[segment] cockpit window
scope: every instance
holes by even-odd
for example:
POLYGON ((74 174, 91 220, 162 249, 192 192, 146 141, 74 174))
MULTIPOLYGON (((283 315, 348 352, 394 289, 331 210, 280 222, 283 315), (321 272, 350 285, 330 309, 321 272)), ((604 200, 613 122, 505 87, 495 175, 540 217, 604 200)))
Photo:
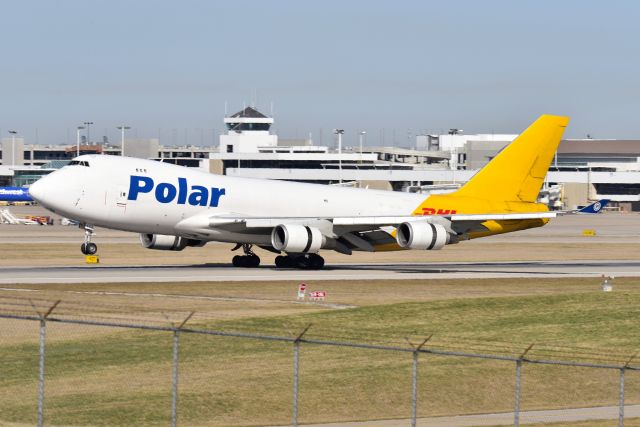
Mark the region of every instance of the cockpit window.
POLYGON ((89 162, 85 161, 82 161, 74 160, 69 163, 69 166, 71 166, 75 165, 89 167, 89 162))

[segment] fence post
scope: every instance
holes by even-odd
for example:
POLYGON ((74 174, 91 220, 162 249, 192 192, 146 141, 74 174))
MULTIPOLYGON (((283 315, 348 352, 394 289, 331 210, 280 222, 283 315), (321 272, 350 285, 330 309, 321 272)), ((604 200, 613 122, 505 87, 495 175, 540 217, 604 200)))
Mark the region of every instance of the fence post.
POLYGON ((514 408, 514 426, 519 427, 520 419, 520 409, 521 387, 521 370, 525 355, 532 349, 535 343, 532 343, 519 357, 516 361, 516 374, 515 385, 514 408))
POLYGON ((413 357, 412 372, 412 397, 411 404, 412 402, 411 411, 411 426, 416 427, 417 419, 417 390, 418 368, 418 356, 419 352, 426 343, 431 339, 432 334, 421 343, 417 346, 414 346, 408 338, 406 338, 407 342, 412 346, 414 350, 412 353, 413 357))
POLYGON ((412 379, 412 408, 411 423, 411 427, 416 427, 417 419, 417 385, 418 355, 418 351, 414 350, 413 353, 412 379))
POLYGON ((630 365, 632 361, 639 353, 634 353, 625 363, 620 370, 619 396, 619 427, 624 427, 624 417, 625 395, 625 371, 630 365))
POLYGON ((40 318, 39 333, 39 368, 38 379, 37 424, 38 427, 42 427, 44 423, 44 409, 45 387, 45 370, 46 340, 46 319, 61 301, 61 300, 56 301, 45 313, 39 312, 31 300, 28 300, 40 318))
POLYGON ((39 336, 39 364, 38 387, 37 426, 41 427, 43 426, 44 412, 44 392, 45 370, 45 345, 46 323, 46 319, 42 318, 40 319, 39 336))
POLYGON ((171 413, 171 423, 172 427, 177 427, 177 413, 178 391, 179 367, 179 343, 180 331, 191 317, 193 316, 194 312, 192 312, 177 326, 174 325, 173 337, 172 360, 172 390, 171 413))
POLYGON ((178 387, 179 344, 179 330, 177 329, 173 331, 173 340, 172 363, 172 390, 171 413, 171 423, 172 427, 176 427, 177 423, 177 409, 178 387))
POLYGON ((293 340, 294 349, 293 370, 293 392, 292 415, 292 426, 297 427, 298 425, 298 414, 299 384, 299 354, 300 342, 302 338, 311 326, 311 323, 293 340))
POLYGON ((622 367, 620 370, 619 396, 619 427, 624 427, 624 421, 625 391, 625 373, 626 367, 622 367))
POLYGON ((520 416, 520 405, 521 383, 521 372, 522 360, 518 359, 516 362, 516 376, 515 387, 514 420, 514 426, 517 427, 519 426, 520 416))

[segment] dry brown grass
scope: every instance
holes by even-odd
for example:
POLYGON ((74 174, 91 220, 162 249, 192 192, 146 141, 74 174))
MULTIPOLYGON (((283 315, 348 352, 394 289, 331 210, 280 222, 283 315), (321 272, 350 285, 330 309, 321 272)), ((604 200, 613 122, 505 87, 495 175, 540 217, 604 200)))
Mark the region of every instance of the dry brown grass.
MULTIPOLYGON (((498 242, 472 241, 449 246, 439 251, 407 251, 371 253, 355 252, 352 256, 348 256, 326 251, 322 253, 328 264, 337 263, 372 263, 433 262, 556 260, 561 259, 588 260, 640 260, 640 243, 600 243, 594 240, 586 240, 581 243, 556 243, 498 242)), ((179 252, 147 250, 137 244, 127 243, 108 243, 99 245, 99 253, 102 264, 111 265, 201 265, 209 263, 230 264, 231 257, 237 253, 230 251, 232 245, 211 243, 202 248, 188 248, 179 252)), ((0 260, 0 266, 65 266, 84 265, 84 256, 80 253, 79 244, 59 243, 32 244, 28 243, 12 243, 2 245, 0 260)), ((258 249, 256 250, 265 265, 273 264, 274 254, 258 249)))
MULTIPOLYGON (((0 292, 0 308, 12 308, 5 304, 14 304, 14 299, 21 299, 22 309, 26 314, 34 314, 30 305, 24 302, 24 298, 30 298, 42 310, 54 301, 63 300, 54 313, 71 315, 86 312, 92 316, 115 320, 135 319, 139 321, 169 324, 169 320, 177 323, 191 311, 196 313, 192 321, 198 322, 230 320, 252 317, 281 316, 333 309, 327 306, 310 303, 299 303, 296 299, 298 281, 259 281, 250 283, 236 282, 136 283, 62 284, 23 284, 5 285, 0 292)), ((327 303, 361 307, 374 305, 454 299, 524 296, 540 296, 592 292, 599 289, 600 280, 596 278, 527 278, 523 279, 412 280, 346 281, 306 281, 309 290, 325 290, 328 295, 327 303)), ((615 282, 615 292, 636 292, 640 278, 617 278, 615 282)), ((21 328, 0 328, 0 338, 9 340, 22 336, 21 328)))

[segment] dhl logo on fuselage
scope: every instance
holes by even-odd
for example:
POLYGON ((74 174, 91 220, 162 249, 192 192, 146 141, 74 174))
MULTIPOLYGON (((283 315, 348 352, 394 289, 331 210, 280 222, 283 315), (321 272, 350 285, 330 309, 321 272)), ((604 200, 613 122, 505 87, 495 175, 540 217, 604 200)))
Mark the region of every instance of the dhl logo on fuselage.
POLYGON ((189 186, 186 178, 178 178, 177 186, 171 183, 161 182, 156 185, 153 179, 149 177, 132 175, 130 178, 130 183, 128 195, 128 200, 137 200, 139 195, 143 193, 150 193, 155 189, 154 194, 155 198, 158 202, 166 204, 175 201, 181 205, 188 204, 194 206, 204 206, 217 207, 222 196, 226 194, 225 188, 221 188, 213 187, 209 188, 198 185, 193 185, 189 186))
POLYGON ((443 209, 439 208, 439 209, 428 207, 424 207, 420 208, 422 211, 422 215, 452 215, 457 213, 457 211, 453 209, 443 209))

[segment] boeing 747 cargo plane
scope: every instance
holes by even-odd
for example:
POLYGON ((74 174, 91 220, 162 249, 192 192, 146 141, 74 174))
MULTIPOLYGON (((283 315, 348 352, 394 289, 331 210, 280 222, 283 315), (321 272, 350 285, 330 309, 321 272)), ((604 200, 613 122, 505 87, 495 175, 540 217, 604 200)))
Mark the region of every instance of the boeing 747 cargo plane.
MULTIPOLYGON (((29 194, 49 210, 78 221, 85 230, 85 241, 80 248, 84 254, 96 254, 97 246, 91 240, 94 226, 140 233, 142 245, 150 249, 178 251, 188 246, 202 246, 211 241, 234 243, 245 255, 233 257, 233 266, 256 267, 261 259, 251 251, 254 245, 278 254, 274 261, 277 267, 322 268, 324 260, 318 253, 322 250, 331 250, 350 255, 352 251, 437 250, 460 241, 543 226, 553 217, 565 212, 549 212, 546 205, 535 202, 568 121, 566 117, 543 115, 456 192, 442 195, 430 195, 340 187, 282 181, 228 177, 149 160, 103 155, 85 155, 77 157, 67 166, 41 179, 31 186, 29 194)), ((587 211, 598 211, 603 204, 595 203, 587 211)))

